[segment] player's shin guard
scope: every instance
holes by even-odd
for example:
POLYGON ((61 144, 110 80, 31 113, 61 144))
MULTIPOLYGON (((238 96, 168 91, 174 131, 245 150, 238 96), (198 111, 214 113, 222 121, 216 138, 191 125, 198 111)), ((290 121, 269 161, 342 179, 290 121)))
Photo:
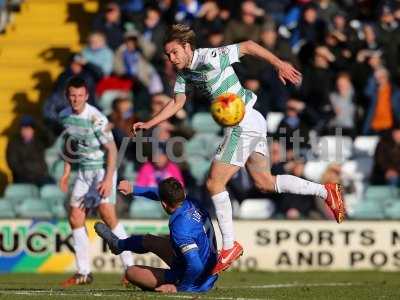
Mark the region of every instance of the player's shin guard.
POLYGON ((89 245, 89 241, 85 226, 80 228, 74 229, 72 230, 72 234, 74 243, 74 247, 76 260, 77 269, 79 274, 84 275, 88 275, 90 272, 90 266, 89 245))
MULTIPOLYGON (((133 265, 133 260, 132 253, 128 251, 124 251, 119 255, 125 269, 133 265)), ((122 224, 120 223, 117 224, 117 225, 112 231, 117 237, 121 239, 125 239, 128 237, 122 224)))
POLYGON ((223 245, 223 249, 231 249, 234 244, 234 231, 232 215, 232 208, 231 203, 228 192, 225 191, 212 196, 215 207, 216 214, 219 227, 222 235, 223 245))

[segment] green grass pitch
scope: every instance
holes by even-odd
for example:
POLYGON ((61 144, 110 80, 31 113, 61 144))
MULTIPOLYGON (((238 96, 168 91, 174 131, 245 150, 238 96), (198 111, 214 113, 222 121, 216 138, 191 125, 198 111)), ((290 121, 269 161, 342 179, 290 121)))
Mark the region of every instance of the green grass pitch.
POLYGON ((91 299, 213 299, 217 300, 246 299, 324 299, 350 299, 354 300, 375 299, 400 299, 400 272, 295 272, 291 273, 287 272, 268 273, 264 272, 249 272, 245 273, 233 272, 226 272, 220 277, 215 288, 211 292, 200 294, 190 294, 184 293, 164 295, 151 292, 143 292, 132 287, 126 289, 120 285, 120 275, 114 274, 95 274, 95 280, 93 284, 86 286, 79 286, 66 289, 61 289, 58 284, 70 274, 0 274, 0 300, 11 299, 91 299))

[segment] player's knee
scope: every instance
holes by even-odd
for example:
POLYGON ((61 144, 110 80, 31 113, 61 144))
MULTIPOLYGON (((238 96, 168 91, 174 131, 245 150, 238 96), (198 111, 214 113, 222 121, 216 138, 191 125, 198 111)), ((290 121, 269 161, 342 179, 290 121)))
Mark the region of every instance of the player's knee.
POLYGON ((74 209, 72 209, 69 215, 69 220, 70 224, 73 229, 83 227, 85 222, 85 217, 83 213, 78 210, 74 209))
POLYGON ((206 182, 206 185, 208 192, 212 195, 216 194, 224 190, 225 190, 225 184, 222 182, 216 179, 212 178, 208 178, 206 182))

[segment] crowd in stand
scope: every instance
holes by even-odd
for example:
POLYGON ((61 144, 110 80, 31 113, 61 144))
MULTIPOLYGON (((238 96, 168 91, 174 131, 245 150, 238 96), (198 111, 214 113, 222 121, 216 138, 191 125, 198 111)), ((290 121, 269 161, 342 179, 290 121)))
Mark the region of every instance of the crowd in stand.
MULTIPOLYGON (((289 174, 324 181, 344 182, 348 193, 355 193, 361 197, 363 191, 357 188, 357 182, 383 184, 399 187, 400 180, 400 1, 338 0, 251 0, 239 1, 161 0, 157 1, 135 0, 101 2, 100 10, 92 25, 92 30, 82 51, 74 54, 54 84, 53 91, 44 104, 43 115, 49 133, 44 140, 39 133, 42 129, 28 117, 22 118, 20 136, 10 142, 7 158, 16 182, 31 182, 39 185, 52 180, 50 176, 52 166, 46 166, 45 151, 51 135, 58 136, 62 131, 57 114, 68 105, 64 95, 64 88, 71 75, 79 75, 88 82, 90 93, 89 103, 101 109, 109 118, 117 145, 121 148, 133 122, 146 120, 159 111, 171 98, 176 72, 163 54, 163 39, 170 24, 181 23, 190 24, 197 34, 197 47, 218 47, 251 39, 297 67, 304 74, 301 86, 283 85, 271 65, 251 57, 243 57, 240 64, 233 65, 243 85, 258 95, 256 107, 265 117, 271 112, 279 112, 282 117, 273 131, 268 129, 273 140, 270 146, 272 173, 277 174, 289 174), (327 163, 320 175, 316 179, 309 175, 307 163, 316 159, 310 140, 314 137, 337 135, 339 131, 346 139, 354 140, 359 136, 371 135, 379 139, 371 171, 365 172, 361 179, 347 175, 344 160, 335 163, 327 163), (290 139, 297 132, 302 139, 298 153, 290 139)), ((209 158, 208 145, 217 145, 218 131, 212 134, 196 129, 194 118, 209 110, 209 101, 193 91, 184 109, 170 120, 162 123, 155 130, 158 143, 157 150, 148 162, 138 161, 134 142, 128 145, 119 172, 120 178, 130 178, 129 171, 134 169, 136 184, 154 186, 163 178, 174 176, 184 183, 189 192, 202 198, 206 197, 203 186, 206 167, 200 165, 199 157, 206 162, 209 158), (175 145, 174 153, 190 153, 185 161, 172 162, 167 155, 167 141, 176 136, 183 136, 189 142, 175 145), (203 142, 198 154, 188 148, 197 142, 203 142)), ((325 212, 311 197, 286 195, 265 195, 258 193, 243 169, 229 184, 232 198, 239 202, 249 198, 270 198, 275 204, 275 214, 291 218, 309 217, 324 218, 325 212)), ((350 154, 345 160, 353 158, 350 154)))

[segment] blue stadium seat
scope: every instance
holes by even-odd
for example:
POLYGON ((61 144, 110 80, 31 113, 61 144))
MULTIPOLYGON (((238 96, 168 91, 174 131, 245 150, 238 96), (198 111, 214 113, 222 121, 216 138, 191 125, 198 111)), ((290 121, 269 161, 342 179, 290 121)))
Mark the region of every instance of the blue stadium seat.
POLYGON ((130 206, 129 214, 131 218, 146 219, 161 219, 166 217, 167 215, 163 209, 159 201, 155 201, 144 197, 135 197, 130 206))

